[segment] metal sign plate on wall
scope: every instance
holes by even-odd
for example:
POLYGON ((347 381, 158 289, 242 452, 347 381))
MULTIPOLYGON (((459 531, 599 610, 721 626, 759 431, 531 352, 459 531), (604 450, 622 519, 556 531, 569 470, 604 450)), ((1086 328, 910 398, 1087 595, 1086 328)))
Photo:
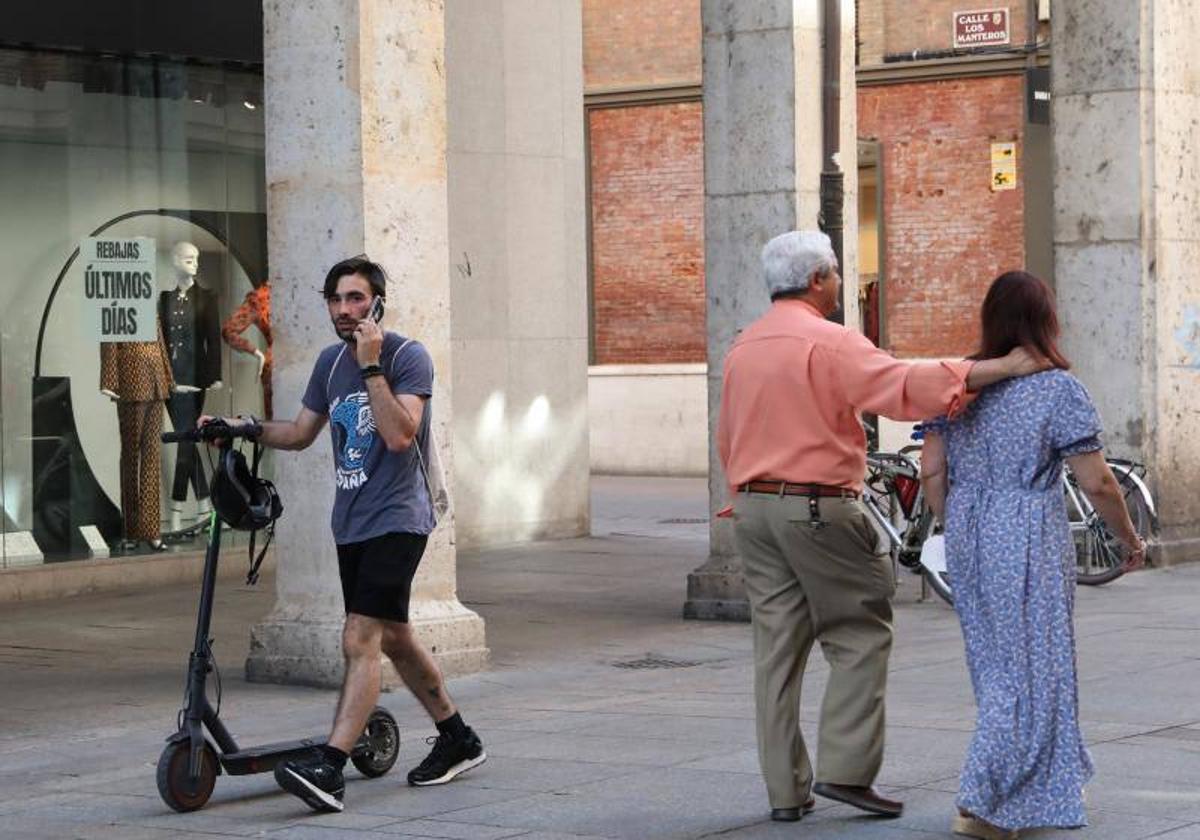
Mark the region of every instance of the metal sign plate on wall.
POLYGON ((999 142, 991 144, 991 179, 990 186, 992 191, 1016 190, 1017 179, 1016 143, 1011 142, 999 142))
POLYGON ((971 11, 957 11, 953 13, 954 48, 971 48, 1010 44, 1010 10, 1006 7, 971 11))

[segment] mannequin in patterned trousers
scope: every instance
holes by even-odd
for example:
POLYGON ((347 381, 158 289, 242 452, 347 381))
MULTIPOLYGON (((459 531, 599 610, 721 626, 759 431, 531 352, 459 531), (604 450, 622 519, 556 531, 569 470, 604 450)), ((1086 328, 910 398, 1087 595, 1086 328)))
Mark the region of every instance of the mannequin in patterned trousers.
POLYGON ((164 550, 161 538, 161 458, 160 452, 164 402, 169 396, 174 382, 165 351, 160 327, 158 342, 102 342, 100 346, 101 362, 100 391, 116 402, 121 443, 120 469, 121 477, 121 500, 126 542, 144 541, 154 550, 164 550))

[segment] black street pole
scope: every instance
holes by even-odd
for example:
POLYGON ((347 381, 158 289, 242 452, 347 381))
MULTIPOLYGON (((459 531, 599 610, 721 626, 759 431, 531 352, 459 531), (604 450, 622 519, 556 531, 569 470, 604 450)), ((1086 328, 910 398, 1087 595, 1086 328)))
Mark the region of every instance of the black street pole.
MULTIPOLYGON (((838 162, 840 147, 840 111, 841 35, 840 0, 823 0, 822 118, 822 170, 820 176, 820 197, 819 226, 829 237, 838 261, 839 272, 842 270, 844 215, 844 176, 838 162)), ((830 317, 840 323, 844 322, 844 293, 839 291, 839 309, 830 317)))

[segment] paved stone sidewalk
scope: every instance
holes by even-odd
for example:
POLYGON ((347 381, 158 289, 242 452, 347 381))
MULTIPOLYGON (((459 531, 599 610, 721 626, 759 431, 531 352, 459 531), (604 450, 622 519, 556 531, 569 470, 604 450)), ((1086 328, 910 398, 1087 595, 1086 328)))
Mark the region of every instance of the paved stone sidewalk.
MULTIPOLYGON (((406 787, 403 773, 423 756, 432 728, 407 694, 391 693, 383 701, 400 718, 405 742, 397 769, 379 780, 366 780, 349 771, 345 814, 319 817, 276 788, 270 776, 220 777, 211 804, 192 815, 173 814, 158 799, 153 768, 178 706, 195 607, 192 588, 9 607, 0 619, 0 838, 175 838, 182 837, 379 838, 396 837, 561 840, 568 838, 946 838, 959 765, 972 727, 973 709, 954 613, 939 602, 918 603, 916 579, 905 578, 897 597, 897 642, 890 676, 888 750, 880 784, 908 802, 903 819, 884 822, 825 801, 800 824, 771 824, 756 765, 748 626, 681 621, 686 574, 703 559, 706 541, 704 486, 698 480, 597 479, 593 538, 463 555, 460 564, 461 597, 487 617, 492 669, 451 683, 453 695, 487 742, 489 762, 449 786, 419 790, 406 787)), ((1091 827, 1081 832, 1045 832, 1042 838, 1200 839, 1200 565, 1133 575, 1105 588, 1079 590, 1078 623, 1083 717, 1099 774, 1089 790, 1091 827)), ((237 738, 253 743, 321 732, 327 726, 336 694, 322 690, 245 684, 239 674, 250 624, 271 607, 271 584, 254 591, 228 584, 219 595, 216 650, 224 666, 225 716, 237 738)), ((826 668, 814 654, 803 705, 806 732, 813 733, 826 668)))

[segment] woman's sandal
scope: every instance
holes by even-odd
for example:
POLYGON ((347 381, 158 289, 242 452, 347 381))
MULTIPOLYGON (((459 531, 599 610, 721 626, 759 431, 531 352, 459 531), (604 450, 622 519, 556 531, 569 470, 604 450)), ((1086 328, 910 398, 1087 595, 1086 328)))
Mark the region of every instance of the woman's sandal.
POLYGON ((1019 834, 1016 830, 1003 829, 973 815, 965 814, 955 815, 951 830, 956 834, 981 840, 1018 840, 1019 834))

